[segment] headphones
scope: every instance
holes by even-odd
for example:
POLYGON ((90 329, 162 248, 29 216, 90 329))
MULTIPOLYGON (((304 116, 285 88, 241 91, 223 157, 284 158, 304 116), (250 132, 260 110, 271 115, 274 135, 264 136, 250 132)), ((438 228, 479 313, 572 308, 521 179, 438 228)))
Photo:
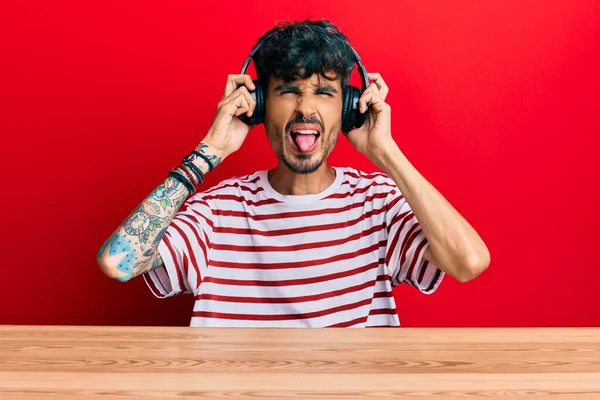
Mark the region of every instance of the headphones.
MULTIPOLYGON (((361 62, 358 54, 351 45, 347 43, 351 50, 356 64, 361 77, 362 85, 362 90, 349 85, 345 88, 342 101, 342 132, 347 133, 354 128, 358 128, 362 126, 366 118, 367 112, 361 114, 358 107, 358 101, 362 93, 369 85, 367 73, 365 68, 361 62)), ((256 106, 251 118, 244 114, 238 117, 245 123, 251 125, 255 125, 264 122, 265 110, 265 88, 260 84, 258 80, 253 80, 256 90, 249 92, 256 102, 256 106)), ((253 49, 245 61, 241 69, 241 74, 245 74, 249 64, 252 58, 262 44, 260 41, 253 49)))

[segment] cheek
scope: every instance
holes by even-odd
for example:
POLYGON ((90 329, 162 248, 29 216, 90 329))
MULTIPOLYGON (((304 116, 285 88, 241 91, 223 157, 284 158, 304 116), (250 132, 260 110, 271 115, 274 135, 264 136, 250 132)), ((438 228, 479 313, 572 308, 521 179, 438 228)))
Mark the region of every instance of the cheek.
POLYGON ((341 110, 339 115, 333 117, 326 123, 327 135, 326 142, 333 146, 338 141, 341 130, 342 125, 341 114, 341 110))
POLYGON ((289 102, 284 101, 280 100, 276 101, 272 100, 271 101, 267 100, 265 104, 265 112, 266 110, 265 119, 269 118, 273 124, 284 126, 294 114, 294 105, 289 102))
POLYGON ((282 128, 279 123, 266 115, 264 125, 268 140, 271 146, 275 151, 279 151, 283 145, 283 139, 281 134, 282 128))
POLYGON ((328 123, 331 127, 336 124, 341 124, 342 110, 341 103, 330 103, 328 104, 323 104, 321 108, 321 114, 324 122, 328 123))

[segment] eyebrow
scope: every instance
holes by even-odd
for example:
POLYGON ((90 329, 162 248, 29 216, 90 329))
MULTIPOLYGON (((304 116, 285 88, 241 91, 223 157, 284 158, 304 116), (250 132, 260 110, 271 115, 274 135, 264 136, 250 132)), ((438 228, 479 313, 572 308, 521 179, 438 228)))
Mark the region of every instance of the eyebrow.
MULTIPOLYGON (((300 87, 297 85, 289 83, 282 83, 275 87, 274 91, 278 92, 279 91, 289 91, 296 92, 300 90, 300 87)), ((319 92, 338 93, 338 91, 334 88, 330 86, 320 85, 316 87, 316 91, 319 92)))

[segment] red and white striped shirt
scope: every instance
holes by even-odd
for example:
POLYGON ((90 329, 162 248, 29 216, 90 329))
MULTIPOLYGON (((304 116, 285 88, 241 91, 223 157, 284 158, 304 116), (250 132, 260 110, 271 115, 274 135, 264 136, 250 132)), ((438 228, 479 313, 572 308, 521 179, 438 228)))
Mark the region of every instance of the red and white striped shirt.
POLYGON ((184 203, 169 226, 158 247, 164 266, 144 274, 145 281, 155 295, 160 298, 190 292, 195 298, 190 326, 277 327, 331 327, 400 326, 391 288, 403 282, 414 286, 424 293, 433 293, 445 274, 422 257, 428 244, 418 222, 394 181, 382 173, 367 174, 356 169, 336 167, 336 179, 325 191, 312 195, 283 195, 272 189, 265 171, 226 180, 212 188, 192 196, 184 203))

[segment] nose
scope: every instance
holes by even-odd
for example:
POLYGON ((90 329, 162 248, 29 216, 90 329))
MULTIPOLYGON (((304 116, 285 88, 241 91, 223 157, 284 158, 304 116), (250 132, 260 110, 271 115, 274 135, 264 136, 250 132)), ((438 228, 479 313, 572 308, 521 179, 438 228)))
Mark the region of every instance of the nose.
POLYGON ((305 120, 317 113, 314 100, 310 95, 305 95, 301 96, 298 96, 298 100, 296 108, 296 113, 302 116, 305 120))

